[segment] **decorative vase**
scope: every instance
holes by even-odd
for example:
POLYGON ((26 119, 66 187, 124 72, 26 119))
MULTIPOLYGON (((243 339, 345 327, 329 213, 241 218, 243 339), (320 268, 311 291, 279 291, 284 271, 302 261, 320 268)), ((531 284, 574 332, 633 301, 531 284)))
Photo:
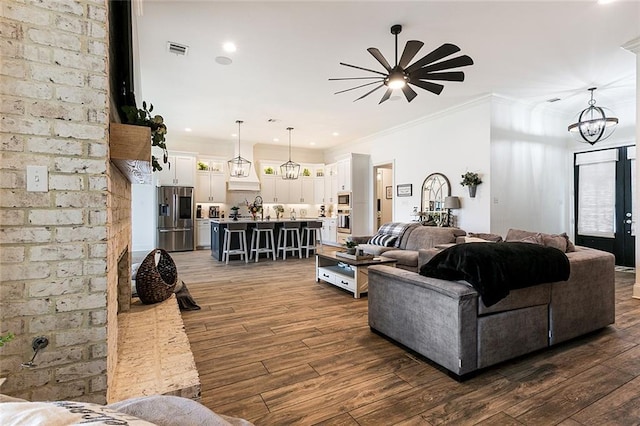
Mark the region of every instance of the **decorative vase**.
POLYGON ((475 198, 476 194, 477 185, 469 185, 469 194, 471 198, 475 198))
POLYGON ((350 247, 352 248, 347 248, 346 251, 347 254, 354 255, 356 252, 356 248, 354 247, 350 247))

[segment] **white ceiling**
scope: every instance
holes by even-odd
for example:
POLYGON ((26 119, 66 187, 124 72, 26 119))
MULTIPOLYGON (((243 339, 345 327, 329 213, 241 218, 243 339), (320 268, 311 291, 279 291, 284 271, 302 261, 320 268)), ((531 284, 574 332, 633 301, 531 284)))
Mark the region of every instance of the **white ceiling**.
POLYGON ((620 1, 602 6, 595 1, 471 1, 355 2, 337 1, 255 2, 233 1, 167 1, 145 0, 134 7, 138 36, 139 87, 135 90, 139 101, 153 102, 156 112, 164 116, 169 129, 168 142, 173 138, 196 137, 233 142, 237 119, 244 120, 241 133, 243 142, 258 143, 288 143, 286 127, 294 127, 292 139, 293 146, 322 149, 356 140, 491 93, 554 109, 570 118, 587 105, 589 87, 598 86, 595 96, 598 106, 635 110, 635 55, 620 47, 640 35, 640 1, 620 1), (465 72, 465 82, 446 82, 441 96, 416 88, 418 96, 409 104, 402 95, 379 105, 382 89, 359 101, 352 101, 369 90, 365 88, 337 95, 333 93, 354 86, 358 83, 327 81, 336 77, 355 77, 372 75, 339 65, 339 61, 384 71, 366 49, 377 46, 390 63, 394 60, 394 39, 389 30, 392 24, 403 24, 403 32, 398 36, 400 54, 407 40, 413 39, 425 42, 415 61, 446 42, 458 45, 476 64, 460 69, 465 72), (178 56, 167 51, 169 41, 189 46, 187 56, 178 56), (222 44, 232 40, 237 46, 236 53, 224 53, 222 44), (234 61, 230 66, 216 63, 216 56, 227 56, 234 61), (550 105, 546 100, 557 97, 562 99, 550 105))

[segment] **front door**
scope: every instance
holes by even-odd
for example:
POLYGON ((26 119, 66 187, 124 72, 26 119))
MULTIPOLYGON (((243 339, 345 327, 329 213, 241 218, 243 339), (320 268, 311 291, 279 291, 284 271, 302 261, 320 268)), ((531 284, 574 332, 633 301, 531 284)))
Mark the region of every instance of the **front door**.
POLYGON ((635 193, 636 178, 635 173, 635 146, 627 146, 575 154, 574 170, 575 190, 576 244, 610 252, 615 255, 617 265, 634 267, 635 263, 635 214, 636 210, 635 193))

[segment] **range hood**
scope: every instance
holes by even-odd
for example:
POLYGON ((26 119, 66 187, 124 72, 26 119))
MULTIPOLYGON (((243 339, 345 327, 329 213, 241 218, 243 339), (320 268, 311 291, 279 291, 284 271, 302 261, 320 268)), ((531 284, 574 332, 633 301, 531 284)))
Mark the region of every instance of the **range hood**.
MULTIPOLYGON (((245 146, 242 157, 246 159, 252 163, 249 173, 249 176, 245 177, 229 177, 227 191, 260 191, 260 182, 257 175, 256 170, 257 165, 253 159, 253 145, 251 145, 249 149, 245 146)), ((236 146, 234 158, 240 155, 236 146)))

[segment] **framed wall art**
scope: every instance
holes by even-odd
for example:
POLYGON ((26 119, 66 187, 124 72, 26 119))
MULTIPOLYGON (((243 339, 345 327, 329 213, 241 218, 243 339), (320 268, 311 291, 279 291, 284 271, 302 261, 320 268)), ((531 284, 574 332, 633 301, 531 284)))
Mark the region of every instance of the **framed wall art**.
POLYGON ((386 186, 385 189, 385 198, 388 199, 392 199, 393 194, 392 187, 393 186, 386 186))
POLYGON ((397 196, 400 197, 405 197, 412 196, 412 184, 400 184, 398 185, 397 186, 397 196))

